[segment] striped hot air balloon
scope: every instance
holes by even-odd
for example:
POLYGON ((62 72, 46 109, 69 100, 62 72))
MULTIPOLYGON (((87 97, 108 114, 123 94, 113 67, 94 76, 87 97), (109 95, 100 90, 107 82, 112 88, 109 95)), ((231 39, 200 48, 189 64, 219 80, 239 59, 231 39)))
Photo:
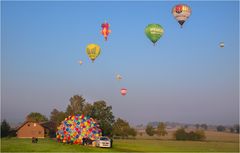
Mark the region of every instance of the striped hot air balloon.
POLYGON ((127 93, 127 89, 126 88, 122 88, 121 91, 121 95, 125 96, 127 93))
POLYGON ((192 12, 190 7, 188 5, 184 4, 177 4, 179 5, 175 5, 172 9, 172 13, 176 20, 177 20, 181 27, 181 29, 183 25, 186 20, 190 17, 191 13, 192 12))

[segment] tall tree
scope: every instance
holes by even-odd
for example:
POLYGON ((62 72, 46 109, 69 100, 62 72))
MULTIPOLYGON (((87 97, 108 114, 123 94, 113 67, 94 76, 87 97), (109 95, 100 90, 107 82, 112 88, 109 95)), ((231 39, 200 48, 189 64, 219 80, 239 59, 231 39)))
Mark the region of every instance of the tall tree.
POLYGON ((5 137, 9 135, 10 133, 10 126, 8 122, 4 119, 1 123, 1 137, 5 137))
POLYGON ((31 112, 31 113, 27 115, 26 119, 27 121, 40 122, 48 121, 47 117, 41 114, 42 113, 35 112, 31 112))
POLYGON ((61 122, 65 119, 66 115, 64 112, 60 111, 56 110, 58 109, 53 109, 53 111, 51 113, 50 117, 50 121, 55 123, 55 125, 54 129, 58 128, 56 127, 59 126, 61 122))
MULTIPOLYGON (((105 101, 96 101, 98 102, 94 102, 92 106, 91 114, 90 116, 97 120, 99 124, 101 129, 102 129, 102 134, 106 136, 111 136, 112 134, 112 130, 114 121, 114 117, 112 111, 112 107, 107 105, 105 101)), ((89 108, 91 108, 90 105, 89 108)))
POLYGON ((85 100, 82 96, 76 95, 74 95, 74 96, 70 98, 70 103, 67 107, 66 111, 66 115, 74 115, 81 114, 83 113, 83 109, 85 104, 85 100))
POLYGON ((161 121, 158 125, 156 132, 157 135, 160 136, 165 136, 167 133, 165 124, 162 122, 161 121))
POLYGON ((145 131, 149 136, 153 136, 155 134, 154 129, 152 125, 148 124, 145 130, 145 131))

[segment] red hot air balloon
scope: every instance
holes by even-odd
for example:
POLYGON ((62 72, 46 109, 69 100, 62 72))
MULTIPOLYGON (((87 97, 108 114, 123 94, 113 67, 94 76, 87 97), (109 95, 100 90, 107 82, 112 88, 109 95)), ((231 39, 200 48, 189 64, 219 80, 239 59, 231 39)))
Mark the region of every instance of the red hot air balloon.
POLYGON ((108 35, 111 33, 111 30, 109 30, 110 24, 105 21, 106 22, 102 23, 101 28, 102 26, 101 34, 104 36, 105 40, 106 42, 107 40, 108 35))
POLYGON ((127 93, 127 89, 126 88, 122 88, 121 91, 121 95, 125 96, 127 93))

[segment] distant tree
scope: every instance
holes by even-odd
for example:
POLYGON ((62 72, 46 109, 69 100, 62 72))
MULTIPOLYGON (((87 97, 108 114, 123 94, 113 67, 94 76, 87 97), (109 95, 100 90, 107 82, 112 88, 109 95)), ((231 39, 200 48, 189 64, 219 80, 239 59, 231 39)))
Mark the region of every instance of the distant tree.
POLYGON ((187 129, 188 127, 188 125, 184 125, 184 129, 187 129))
POLYGON ((137 135, 137 131, 133 128, 129 127, 128 132, 127 130, 128 134, 129 135, 135 137, 137 135))
POLYGON ((174 136, 176 140, 187 140, 188 138, 187 134, 184 129, 185 128, 182 128, 178 129, 178 130, 174 132, 174 136))
POLYGON ((234 127, 230 127, 230 131, 231 133, 235 133, 235 131, 234 127))
POLYGON ((81 96, 77 95, 74 95, 74 96, 70 98, 70 104, 67 106, 66 113, 67 116, 72 115, 82 114, 83 112, 83 108, 85 103, 85 99, 81 96))
POLYGON ((208 127, 207 124, 201 124, 200 127, 205 130, 207 130, 208 127))
POLYGON ((158 125, 157 129, 156 130, 156 134, 159 136, 163 136, 167 135, 166 127, 164 123, 162 122, 161 121, 158 125))
POLYGON ((35 112, 31 112, 31 113, 27 115, 26 120, 28 121, 37 122, 41 122, 48 121, 47 117, 41 114, 42 113, 35 112))
POLYGON ((145 131, 149 136, 153 136, 155 133, 154 129, 152 125, 148 124, 145 130, 145 131))
POLYGON ((113 127, 113 135, 118 136, 124 138, 128 137, 129 132, 128 134, 128 132, 130 128, 129 123, 126 121, 120 118, 119 118, 114 122, 113 127))
POLYGON ((204 130, 196 130, 195 133, 196 137, 195 135, 196 139, 197 140, 202 140, 206 139, 205 133, 204 130))
POLYGON ((220 125, 218 126, 217 127, 217 131, 219 131, 220 132, 225 131, 226 128, 224 126, 220 125))
POLYGON ((1 123, 1 137, 5 137, 9 135, 10 133, 10 126, 8 122, 4 119, 1 123))
POLYGON ((236 133, 239 133, 239 124, 235 124, 237 125, 234 125, 234 130, 235 128, 236 133))
POLYGON ((199 124, 195 124, 196 129, 199 129, 200 125, 199 124))
POLYGON ((185 129, 181 128, 182 129, 178 129, 174 134, 174 136, 176 140, 188 140, 197 141, 204 140, 205 138, 205 134, 203 130, 197 130, 194 132, 195 131, 186 132, 185 129))

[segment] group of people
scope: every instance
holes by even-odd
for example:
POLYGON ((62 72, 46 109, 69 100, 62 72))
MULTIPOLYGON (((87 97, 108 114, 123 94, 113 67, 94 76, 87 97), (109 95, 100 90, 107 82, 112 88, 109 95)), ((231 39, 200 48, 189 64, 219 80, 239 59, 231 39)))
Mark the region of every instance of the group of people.
POLYGON ((32 137, 32 143, 37 143, 38 142, 38 138, 36 137, 32 137))

